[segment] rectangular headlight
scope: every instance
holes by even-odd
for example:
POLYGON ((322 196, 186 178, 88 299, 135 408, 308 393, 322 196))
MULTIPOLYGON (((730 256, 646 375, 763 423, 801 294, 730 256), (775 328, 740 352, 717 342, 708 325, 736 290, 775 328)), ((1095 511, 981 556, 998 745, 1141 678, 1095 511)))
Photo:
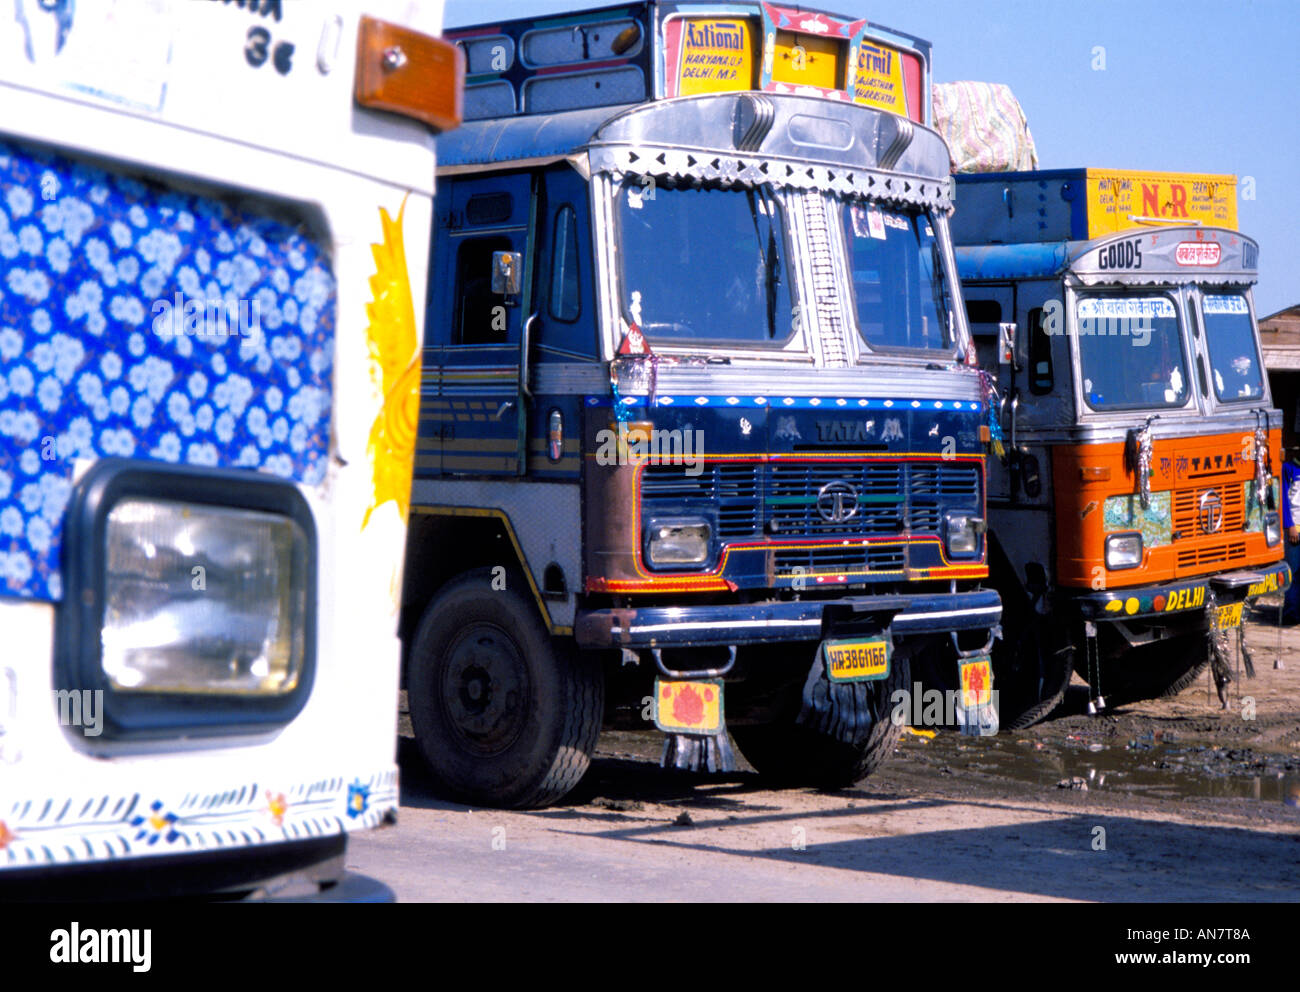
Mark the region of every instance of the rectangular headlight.
POLYGON ((282 695, 295 689, 302 671, 307 590, 304 585, 305 533, 291 518, 270 513, 131 497, 116 504, 107 515, 102 668, 113 689, 126 692, 252 695, 282 695))
POLYGON ((1274 546, 1280 543, 1281 539, 1281 525, 1279 513, 1272 511, 1265 513, 1264 524, 1264 530, 1267 546, 1274 546))
POLYGON ((696 565, 705 563, 709 559, 711 528, 707 521, 692 519, 682 520, 651 520, 648 526, 647 555, 650 563, 655 566, 674 565, 696 565))
POLYGON ((302 711, 311 696, 316 670, 317 532, 312 508, 296 484, 262 473, 102 458, 75 481, 65 517, 63 552, 64 593, 57 614, 54 668, 56 689, 102 691, 104 735, 83 742, 88 748, 112 741, 247 735, 286 725, 302 711))
POLYGON ((978 554, 980 547, 980 536, 986 529, 986 521, 982 518, 971 514, 951 513, 945 516, 945 546, 949 557, 968 557, 978 554))
POLYGON ((1120 570, 1138 567, 1142 564, 1143 550, 1143 539, 1139 532, 1112 534, 1105 539, 1105 558, 1106 568, 1110 570, 1120 570))

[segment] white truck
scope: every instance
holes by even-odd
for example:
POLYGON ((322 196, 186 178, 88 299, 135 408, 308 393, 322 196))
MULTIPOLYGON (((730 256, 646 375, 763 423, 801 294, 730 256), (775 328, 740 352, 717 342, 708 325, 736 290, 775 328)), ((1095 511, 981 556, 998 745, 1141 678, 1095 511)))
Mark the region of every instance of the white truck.
POLYGON ((438 37, 442 3, 339 3, 19 0, 0 21, 0 897, 12 899, 203 893, 338 895, 347 833, 379 824, 396 809, 397 615, 412 459, 434 179, 434 134, 459 123, 464 57, 438 37))

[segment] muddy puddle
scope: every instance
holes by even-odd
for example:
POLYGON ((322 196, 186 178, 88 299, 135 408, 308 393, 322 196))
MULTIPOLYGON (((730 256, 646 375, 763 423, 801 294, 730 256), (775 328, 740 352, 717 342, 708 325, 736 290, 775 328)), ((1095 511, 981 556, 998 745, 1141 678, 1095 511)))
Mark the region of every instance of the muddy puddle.
POLYGON ((950 733, 941 733, 929 739, 907 733, 899 745, 904 754, 937 767, 941 774, 960 774, 967 771, 1049 788, 1116 793, 1166 799, 1201 798, 1251 799, 1300 807, 1300 759, 1241 748, 1214 747, 1197 742, 1183 742, 1170 733, 1159 737, 1152 733, 1116 743, 1100 743, 1082 738, 1045 741, 1003 735, 987 738, 966 738, 950 733))

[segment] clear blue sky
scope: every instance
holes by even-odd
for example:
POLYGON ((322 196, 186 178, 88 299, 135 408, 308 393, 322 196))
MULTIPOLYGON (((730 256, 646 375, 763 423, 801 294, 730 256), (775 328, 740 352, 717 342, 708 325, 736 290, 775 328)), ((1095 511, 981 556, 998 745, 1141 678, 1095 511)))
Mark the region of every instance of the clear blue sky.
MULTIPOLYGON (((1238 174, 1255 180, 1255 200, 1238 200, 1241 231, 1260 241, 1260 281, 1254 293, 1260 317, 1300 301, 1300 0, 904 0, 893 4, 862 0, 830 0, 803 5, 871 20, 932 41, 935 82, 972 79, 1008 83, 1024 106, 1043 168, 1106 167, 1238 174), (1105 48, 1105 70, 1093 70, 1095 46, 1105 48)), ((446 26, 451 27, 535 14, 572 11, 606 4, 579 0, 446 0, 446 26)))

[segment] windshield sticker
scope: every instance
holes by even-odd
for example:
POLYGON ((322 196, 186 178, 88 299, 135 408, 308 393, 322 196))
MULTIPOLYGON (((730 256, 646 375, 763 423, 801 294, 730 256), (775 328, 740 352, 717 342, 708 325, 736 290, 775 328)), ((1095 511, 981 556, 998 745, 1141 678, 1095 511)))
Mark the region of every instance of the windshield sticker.
POLYGON ((880 209, 873 207, 867 209, 867 219, 870 237, 877 239, 884 240, 886 236, 883 213, 880 209))
POLYGON ((1174 318, 1176 314, 1175 308, 1169 299, 1162 297, 1152 298, 1087 298, 1079 302, 1078 313, 1081 318, 1138 318, 1142 317, 1161 318, 1174 318))
POLYGON ((1205 296, 1203 303, 1204 312, 1208 315, 1245 315, 1249 313, 1247 302, 1242 296, 1205 296))
POLYGON ((855 236, 862 239, 871 238, 882 240, 886 240, 886 219, 880 208, 873 206, 866 206, 854 203, 850 208, 850 214, 853 231, 855 236))

